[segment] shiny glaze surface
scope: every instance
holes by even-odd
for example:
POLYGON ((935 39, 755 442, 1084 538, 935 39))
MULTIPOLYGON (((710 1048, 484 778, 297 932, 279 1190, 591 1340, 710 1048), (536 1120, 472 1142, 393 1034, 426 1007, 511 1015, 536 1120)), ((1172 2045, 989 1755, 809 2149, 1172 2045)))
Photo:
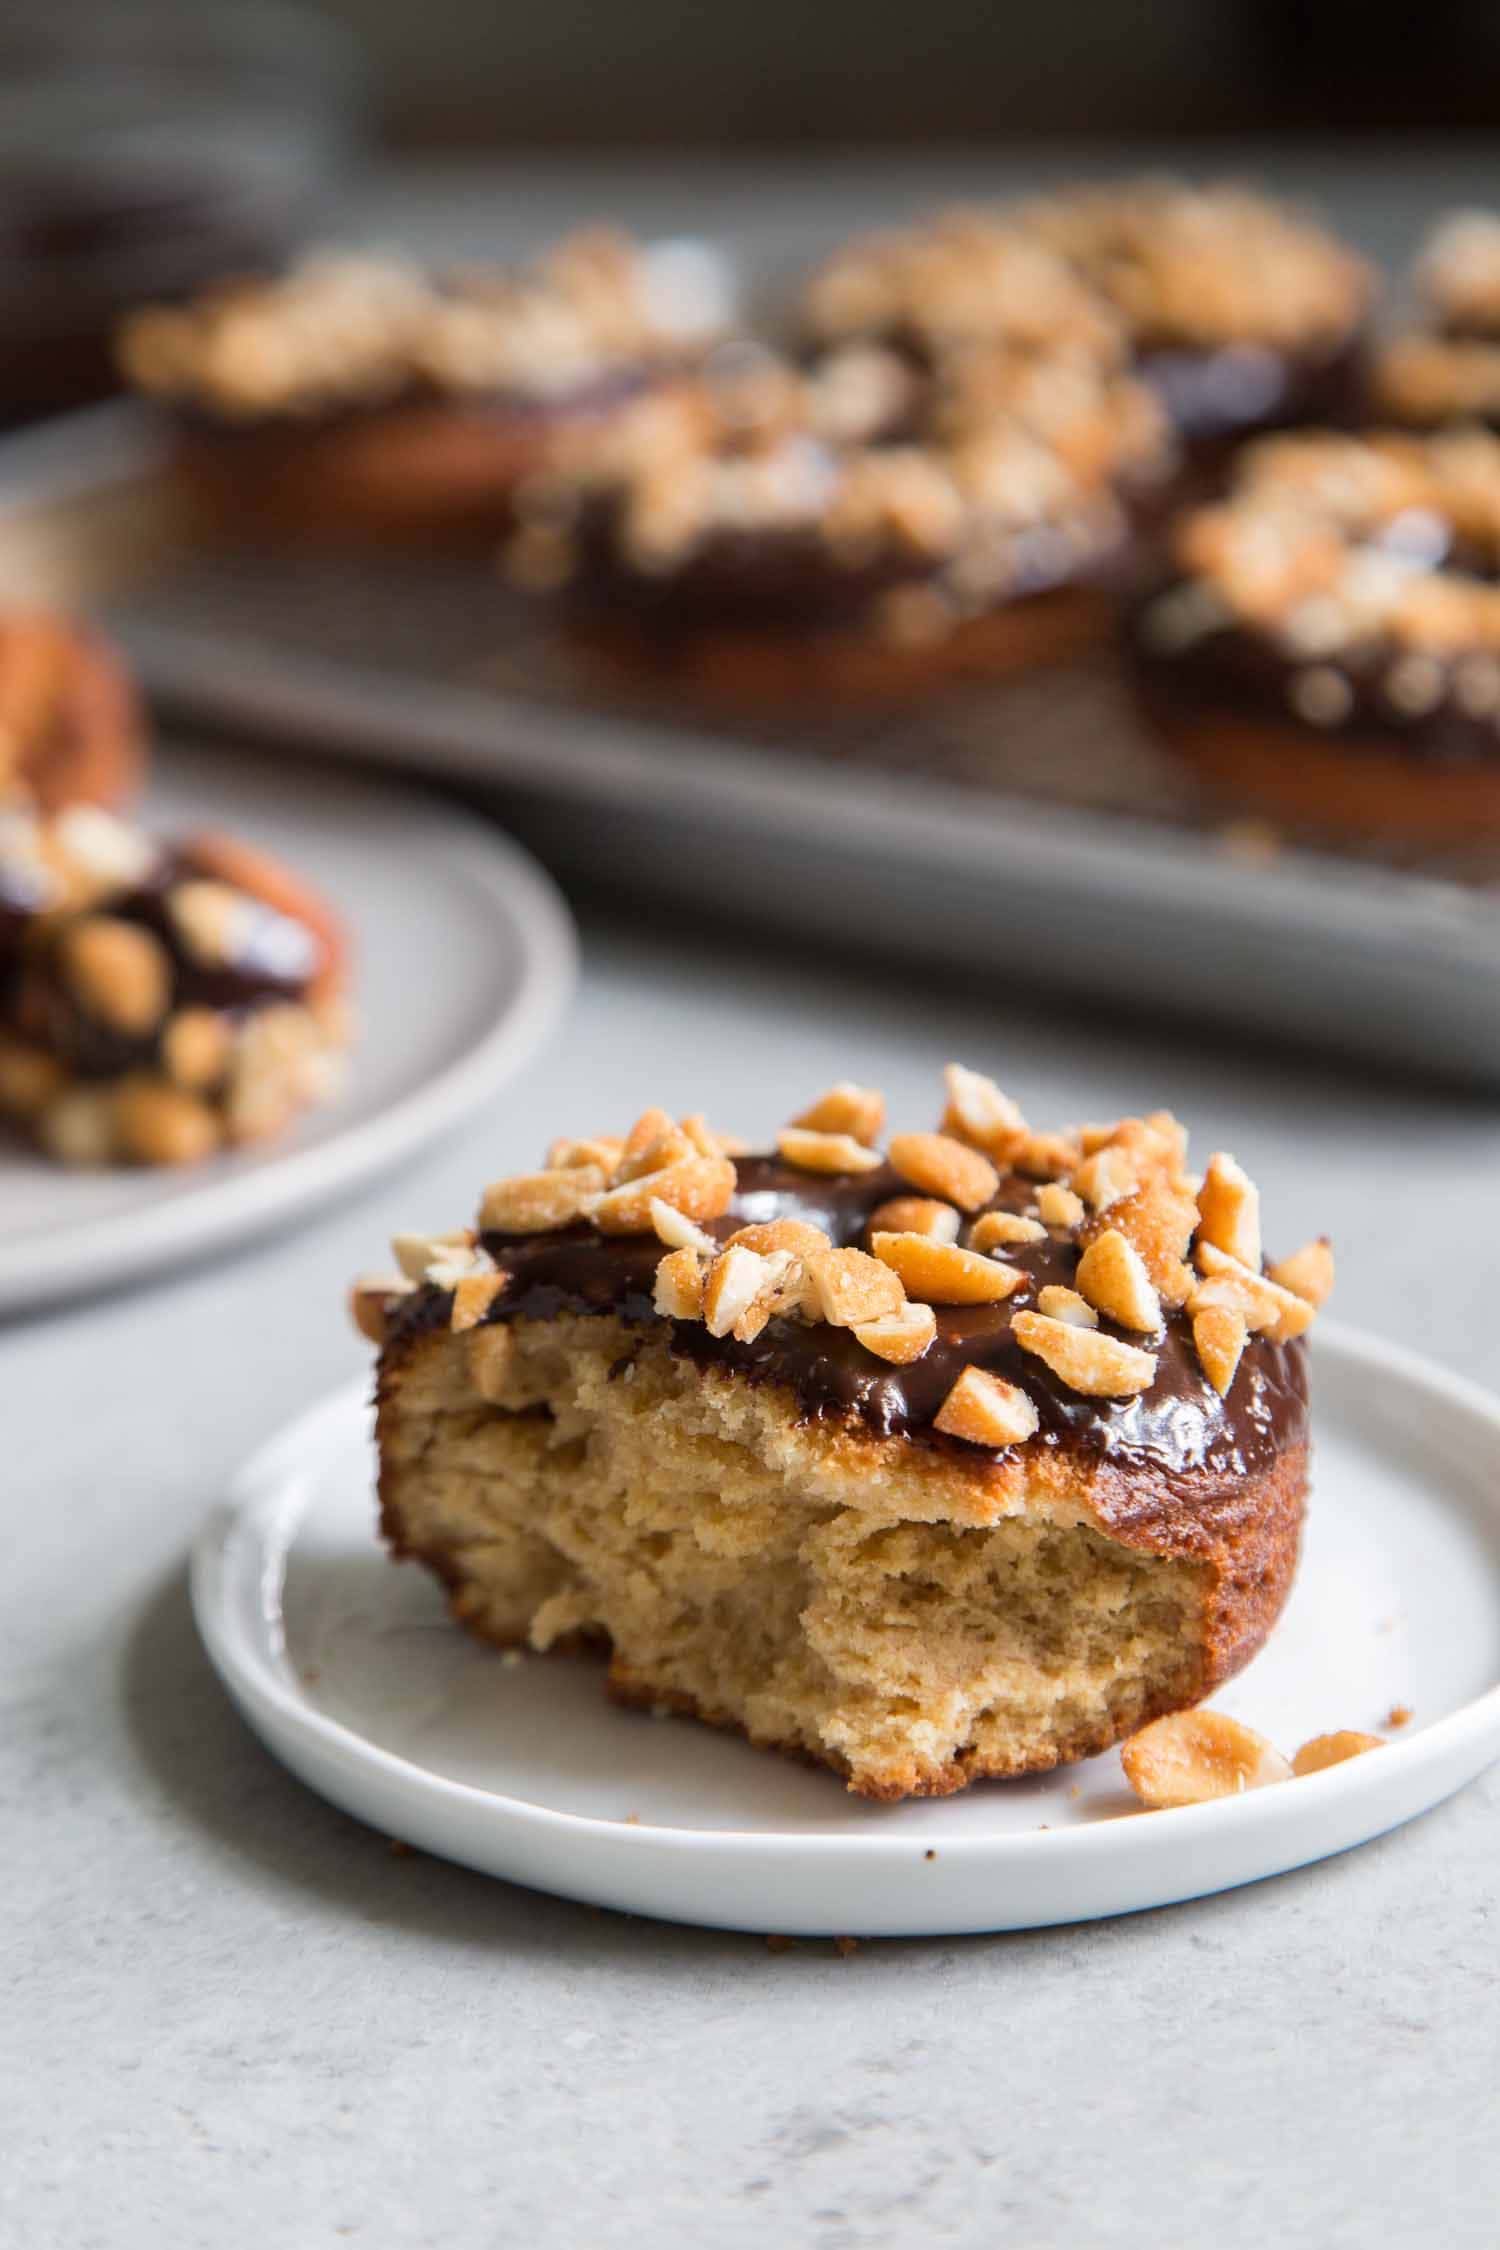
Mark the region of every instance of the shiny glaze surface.
MULTIPOLYGON (((997 1254, 1028 1277, 1004 1304, 937 1308, 938 1339, 921 1361, 894 1367, 868 1352, 849 1331, 788 1319, 773 1320, 750 1344, 712 1336, 700 1322, 670 1322, 672 1348, 702 1366, 723 1365, 749 1378, 791 1388, 809 1418, 854 1418, 879 1435, 913 1434, 938 1441, 932 1422, 961 1368, 974 1363, 1023 1386, 1038 1408, 1040 1445, 1096 1453, 1121 1466, 1140 1465, 1168 1477, 1204 1472, 1225 1481, 1256 1472, 1306 1433, 1305 1350, 1251 1338, 1227 1399, 1221 1400, 1200 1369, 1185 1314, 1171 1314, 1159 1340, 1156 1381, 1139 1399, 1116 1401, 1087 1398, 1069 1389, 1011 1335, 1011 1319, 1049 1283, 1071 1284, 1080 1251, 1072 1241, 1051 1235, 1038 1243, 1007 1246, 997 1254)), ((484 1245, 511 1280, 489 1317, 547 1319, 565 1312, 613 1312, 628 1320, 659 1320, 652 1306, 653 1281, 664 1247, 653 1237, 605 1237, 581 1226, 541 1237, 483 1236, 484 1245)), ((868 1214, 891 1196, 911 1192, 889 1168, 856 1176, 827 1176, 798 1171, 770 1157, 737 1159, 738 1189, 731 1209, 708 1230, 722 1239, 745 1224, 789 1216, 824 1227, 835 1244, 863 1247, 868 1214)), ((1003 1181, 994 1207, 1034 1213, 1036 1184, 1013 1175, 1003 1181)), ((413 1300, 402 1323, 435 1324, 450 1300, 430 1288, 413 1300)))

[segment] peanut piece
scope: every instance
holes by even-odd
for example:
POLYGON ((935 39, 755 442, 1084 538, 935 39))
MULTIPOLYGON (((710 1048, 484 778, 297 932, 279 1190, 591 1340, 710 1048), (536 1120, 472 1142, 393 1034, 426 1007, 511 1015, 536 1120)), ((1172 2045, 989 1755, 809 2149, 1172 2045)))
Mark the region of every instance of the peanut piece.
POLYGON ((886 1111, 885 1098, 879 1091, 841 1080, 830 1087, 806 1109, 791 1120, 791 1128, 812 1130, 820 1133, 848 1135, 858 1143, 868 1146, 877 1140, 884 1126, 886 1111))
POLYGON ((956 1242, 960 1228, 960 1214, 951 1204, 921 1197, 897 1197, 884 1202, 872 1211, 866 1224, 868 1233, 883 1232, 905 1232, 918 1233, 943 1242, 956 1242))
POLYGON ((880 1152, 862 1144, 846 1133, 827 1133, 814 1129, 788 1127, 778 1137, 778 1152, 787 1163, 797 1168, 824 1174, 855 1174, 879 1168, 883 1161, 880 1152))
POLYGON ((1292 1773, 1299 1777, 1323 1770, 1369 1751, 1386 1747, 1381 1737, 1353 1730, 1341 1730, 1313 1738, 1301 1746, 1292 1760, 1292 1773))
POLYGON ((986 1370, 970 1365, 959 1375, 934 1420, 935 1429, 974 1444, 998 1449, 1025 1442, 1040 1425, 1035 1404, 1023 1390, 986 1370))
MULTIPOLYGON (((490 1184, 484 1191, 480 1208, 480 1224, 485 1230, 518 1235, 550 1232, 573 1225, 593 1212, 605 1188, 605 1174, 596 1166, 577 1166, 568 1169, 517 1175, 490 1184)), ((650 1231, 648 1214, 639 1231, 650 1231)))
POLYGON ((1047 1227, 1062 1230, 1069 1230, 1080 1225, 1085 1220, 1086 1210, 1082 1199, 1071 1189, 1056 1183, 1047 1183, 1039 1189, 1037 1199, 1040 1217, 1047 1227))
POLYGON ((736 1177, 733 1162, 723 1158, 705 1158, 693 1154, 660 1170, 653 1171, 611 1189, 594 1203, 589 1214, 599 1231, 614 1235, 652 1232, 651 1205, 654 1199, 670 1204, 686 1217, 699 1222, 720 1216, 726 1210, 735 1191, 736 1177))
POLYGON ((1195 1348, 1203 1369, 1220 1396, 1227 1396, 1248 1338, 1248 1332, 1242 1313, 1230 1305, 1203 1305, 1192 1317, 1192 1331, 1195 1348))
POLYGON ((1332 1292, 1335 1275, 1334 1253, 1327 1237, 1319 1237, 1269 1268, 1272 1282, 1300 1297, 1315 1308, 1320 1307, 1332 1292))
POLYGON ((1110 1228, 1090 1242, 1079 1261, 1075 1277, 1078 1290, 1101 1314, 1136 1332, 1155 1333, 1162 1328, 1162 1306, 1139 1253, 1122 1232, 1110 1228))
POLYGON ((1099 1315, 1083 1295, 1073 1289, 1058 1285, 1046 1285, 1039 1291, 1037 1301, 1038 1309, 1043 1315, 1083 1328, 1098 1328, 1099 1315))
POLYGON ((998 1210, 983 1213, 974 1222, 970 1230, 969 1247, 986 1253, 1000 1246, 1035 1243, 1046 1239, 1047 1229, 1040 1219, 998 1210))
POLYGON ((377 1346, 383 1346, 388 1337, 393 1301, 410 1293, 410 1284, 402 1275, 367 1275, 356 1280, 349 1289, 348 1302, 351 1318, 358 1331, 377 1346))
POLYGON ((962 1142, 942 1133, 913 1133, 894 1136, 889 1145, 889 1161, 902 1178, 926 1195, 942 1199, 965 1212, 975 1212, 991 1200, 999 1188, 999 1176, 989 1158, 962 1142))
POLYGON ((832 1326, 854 1328, 900 1312, 906 1302, 901 1282, 885 1263, 856 1249, 832 1249, 816 1252, 805 1261, 810 1300, 817 1316, 832 1326))
POLYGON ((802 1259, 832 1246, 826 1231, 808 1222, 787 1219, 749 1224, 729 1236, 726 1246, 740 1244, 763 1255, 780 1251, 802 1259))
POLYGON ((1029 1136, 1026 1122, 1018 1106, 989 1078, 955 1063, 946 1066, 944 1077, 947 1099, 941 1123, 941 1131, 978 1149, 1003 1166, 1011 1161, 1015 1149, 1029 1136))
POLYGON ((681 1320, 695 1320, 703 1317, 704 1270, 697 1253, 689 1246, 674 1251, 662 1259, 656 1269, 654 1300, 655 1310, 664 1317, 681 1320))
POLYGON ((188 1091, 199 1092, 219 1085, 228 1070, 233 1045, 231 1029, 224 1015, 210 1008, 194 1007, 181 1010, 170 1018, 162 1035, 162 1061, 170 1079, 188 1091))
POLYGON ((1123 1745, 1120 1756, 1129 1784, 1145 1807, 1159 1809, 1202 1803, 1291 1778, 1292 1769, 1287 1760, 1262 1736, 1237 1721, 1207 1708, 1174 1713, 1150 1724, 1123 1745))
POLYGON ((1198 1240, 1211 1244, 1258 1273, 1262 1256, 1259 1192, 1233 1157, 1217 1151, 1209 1159, 1197 1199, 1199 1215, 1198 1240))
POLYGON ((115 1128, 121 1150, 130 1159, 148 1165, 184 1165, 202 1161, 221 1146, 221 1126, 213 1111, 198 1098, 160 1079, 144 1075, 126 1078, 117 1089, 115 1101, 115 1128))
POLYGON ((909 1297, 934 1304, 975 1304, 1005 1300, 1027 1277, 1018 1269, 986 1256, 918 1234, 881 1232, 872 1237, 872 1254, 898 1276, 909 1297))
POLYGON ((674 1206, 665 1202, 658 1196, 653 1196, 649 1203, 649 1215, 653 1229, 661 1242, 671 1249, 689 1248, 709 1256, 717 1255, 719 1246, 716 1240, 674 1206))
POLYGON ((897 1312, 854 1326, 853 1332, 857 1340, 876 1356, 892 1364, 909 1364, 921 1358, 931 1346, 936 1337, 936 1317, 930 1305, 907 1303, 897 1312))
POLYGON ((1022 1348, 1041 1358, 1065 1384, 1085 1396, 1130 1397, 1149 1389, 1156 1373, 1156 1356, 1095 1331, 1078 1328, 1040 1313, 1020 1312, 1013 1317, 1012 1332, 1022 1348))
POLYGON ((1208 1279, 1197 1286, 1189 1300, 1190 1315, 1210 1304, 1227 1304, 1241 1312, 1251 1332, 1266 1332, 1274 1342, 1286 1343, 1303 1334, 1314 1319, 1314 1306, 1260 1273, 1247 1268, 1209 1242, 1196 1245, 1199 1264, 1208 1279))
POLYGON ((58 942, 62 975, 83 1010, 94 1019, 128 1035, 143 1036, 159 1025, 168 1008, 172 969, 165 949, 153 932, 108 915, 88 915, 65 928, 58 942))

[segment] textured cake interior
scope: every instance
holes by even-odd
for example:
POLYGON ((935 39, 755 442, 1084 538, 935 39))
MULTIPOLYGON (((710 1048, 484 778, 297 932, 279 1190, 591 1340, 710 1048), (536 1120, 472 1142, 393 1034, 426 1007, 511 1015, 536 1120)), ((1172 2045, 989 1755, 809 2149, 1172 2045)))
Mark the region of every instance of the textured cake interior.
POLYGON ((578 1634, 608 1640, 613 1693, 682 1709, 832 1765, 869 1796, 948 1791, 980 1775, 1038 1770, 1108 1745, 1158 1710, 1192 1699, 1200 1676, 1204 1566, 1137 1553, 1104 1536, 1071 1507, 1040 1495, 998 1523, 977 1522, 973 1475, 902 1439, 837 1441, 800 1421, 788 1395, 672 1357, 659 1330, 594 1316, 417 1335, 388 1356, 381 1377, 382 1498, 386 1531, 397 1551, 421 1557, 444 1576, 461 1622, 495 1642, 545 1649, 578 1634))

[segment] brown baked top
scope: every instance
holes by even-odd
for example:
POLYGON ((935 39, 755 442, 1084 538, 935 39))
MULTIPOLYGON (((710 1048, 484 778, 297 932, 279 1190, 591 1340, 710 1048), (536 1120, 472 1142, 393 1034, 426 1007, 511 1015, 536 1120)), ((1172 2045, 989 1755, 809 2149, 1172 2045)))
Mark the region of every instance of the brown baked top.
POLYGON ((727 285, 710 252, 641 249, 610 229, 574 234, 525 269, 467 268, 435 273, 399 258, 326 251, 311 253, 282 275, 220 284, 184 306, 149 307, 129 317, 119 334, 119 359, 129 380, 148 395, 228 423, 317 417, 419 394, 561 402, 618 372, 651 366, 707 339, 727 318, 727 285))
POLYGON ((493 1183, 473 1228, 450 1236, 397 1238, 401 1279, 360 1285, 356 1309, 372 1335, 593 1312, 664 1325, 676 1352, 794 1392, 806 1414, 995 1454, 1028 1447, 1080 1450, 1161 1477, 1207 1474, 1221 1484, 1256 1473, 1306 1437, 1303 1335, 1332 1283, 1332 1254, 1321 1240, 1265 1271, 1257 1190, 1230 1156, 1215 1154, 1200 1177, 1186 1171, 1186 1135, 1166 1112, 1061 1134, 1036 1133, 991 1080, 951 1065, 942 1131, 893 1135, 882 1153, 880 1095, 845 1083, 830 1089, 781 1135, 774 1155, 750 1155, 702 1122, 649 1111, 627 1135, 555 1144, 545 1171, 493 1183))

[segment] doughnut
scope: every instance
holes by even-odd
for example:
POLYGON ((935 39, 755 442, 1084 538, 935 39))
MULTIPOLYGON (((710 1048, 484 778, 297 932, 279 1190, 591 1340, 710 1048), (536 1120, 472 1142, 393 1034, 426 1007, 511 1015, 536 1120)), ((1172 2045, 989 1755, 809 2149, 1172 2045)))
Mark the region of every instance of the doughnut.
POLYGON ((1375 355, 1370 380, 1374 410, 1384 419, 1410 428, 1433 429, 1456 422, 1476 422, 1500 428, 1500 217, 1476 210, 1450 213, 1430 232, 1414 266, 1418 318, 1390 338, 1375 355))
POLYGON ((627 1133, 556 1142, 543 1169, 490 1183, 472 1229, 395 1239, 396 1273, 355 1283, 353 1314, 380 1351, 377 1381, 380 1517, 388 1548, 436 1575, 461 1626, 503 1648, 603 1647, 610 1696, 739 1730, 754 1744, 817 1762, 872 1800, 947 1794, 979 1779, 1042 1771, 1101 1751, 1160 1714, 1189 1707, 1246 1663, 1271 1632, 1293 1581, 1307 1489, 1306 1331, 1332 1283, 1332 1253, 1321 1239, 1265 1271, 1257 1189, 1232 1156, 1214 1154, 1200 1179, 1186 1173, 1186 1134, 1166 1112, 1063 1134, 1034 1131, 994 1081, 952 1065, 940 1131, 884 1134, 881 1095, 845 1081, 827 1090, 759 1155, 694 1118, 650 1110, 627 1133))
POLYGON ((1245 450, 1224 500, 1183 514, 1172 530, 1170 575, 1143 598, 1129 622, 1135 668, 1151 713, 1167 739, 1212 783, 1273 818, 1368 834, 1459 842, 1500 830, 1500 440, 1481 430, 1434 435, 1301 433, 1262 441, 1245 450))
POLYGON ((644 250, 605 230, 572 236, 525 270, 486 269, 430 274, 396 259, 314 252, 279 277, 225 283, 183 306, 148 307, 122 325, 118 353, 128 381, 171 413, 181 479, 211 521, 253 535, 308 537, 324 544, 380 537, 492 538, 507 524, 515 491, 548 464, 554 445, 606 431, 627 402, 674 379, 725 317, 725 282, 710 254, 686 243, 644 250))
POLYGON ((1151 396, 1131 380, 1084 362, 1053 363, 980 347, 945 364, 921 442, 851 441, 840 402, 832 430, 821 380, 755 349, 724 356, 688 391, 643 403, 610 445, 536 489, 505 554, 511 580, 532 591, 565 597, 576 647, 606 668, 610 678, 715 707, 876 702, 927 693, 936 686, 1056 659, 1109 633, 1108 580, 1130 548, 1129 487, 1161 473, 1166 435, 1151 396))
POLYGON ((300 880, 263 853, 213 832, 165 845, 97 807, 77 806, 50 816, 13 797, 0 804, 0 1115, 57 1161, 76 1166, 186 1164, 281 1133, 298 1113, 337 1092, 348 1031, 344 1001, 348 950, 334 916, 300 880))
POLYGON ((1025 207, 1022 216, 1041 240, 1105 298, 1127 327, 1138 372, 1156 390, 1185 445, 1211 459, 1227 444, 1264 430, 1356 419, 1363 387, 1363 331, 1373 294, 1372 270, 1357 255, 1308 218, 1251 190, 1226 183, 1194 186, 1169 179, 1148 178, 1066 190, 1025 207))
POLYGON ((110 649, 93 636, 50 614, 0 614, 0 801, 9 790, 22 789, 48 812, 79 802, 118 809, 137 792, 145 767, 145 722, 134 685, 110 649))

